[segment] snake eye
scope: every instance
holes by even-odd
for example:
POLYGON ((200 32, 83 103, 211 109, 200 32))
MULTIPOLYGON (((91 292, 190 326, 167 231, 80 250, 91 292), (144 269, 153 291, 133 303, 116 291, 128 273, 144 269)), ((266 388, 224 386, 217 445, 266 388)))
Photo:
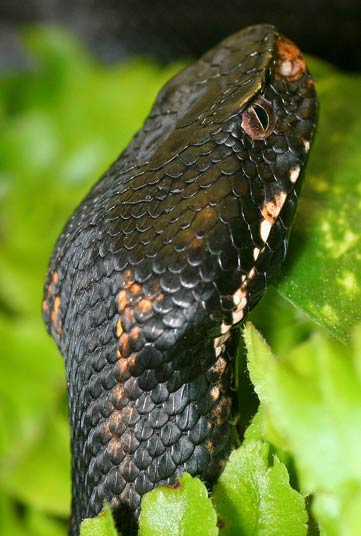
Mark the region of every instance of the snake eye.
POLYGON ((254 111, 257 116, 259 123, 263 126, 263 130, 267 130, 269 125, 269 117, 266 111, 263 107, 258 104, 256 104, 252 107, 254 111))
POLYGON ((267 138, 273 131, 275 124, 275 115, 271 105, 267 100, 260 96, 248 109, 243 112, 242 117, 242 122, 241 124, 244 131, 254 140, 261 140, 267 138))

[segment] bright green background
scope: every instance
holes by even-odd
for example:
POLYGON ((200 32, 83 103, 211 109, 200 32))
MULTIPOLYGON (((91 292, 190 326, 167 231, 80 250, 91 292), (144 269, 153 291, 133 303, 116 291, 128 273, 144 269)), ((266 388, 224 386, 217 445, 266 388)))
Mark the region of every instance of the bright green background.
MULTIPOLYGON (((326 536, 361 534, 361 469, 359 451, 361 423, 359 373, 361 369, 356 341, 361 342, 360 330, 361 254, 360 246, 361 174, 361 76, 342 74, 325 63, 310 59, 320 99, 320 121, 286 261, 276 286, 250 316, 280 359, 275 360, 251 326, 248 330, 247 346, 250 374, 262 405, 247 435, 247 442, 233 455, 213 497, 219 517, 219 534, 306 535, 303 495, 314 494, 312 510, 326 536)), ((49 255, 65 221, 93 183, 121 151, 145 118, 158 90, 181 66, 161 67, 147 60, 135 60, 119 66, 99 66, 68 36, 53 28, 29 30, 25 37, 33 62, 28 72, 3 74, 0 81, 0 426, 0 535, 64 536, 70 501, 69 444, 63 362, 54 344, 46 334, 40 315, 42 289, 49 255)), ((152 534, 158 511, 166 511, 173 499, 177 505, 178 518, 164 517, 164 532, 171 523, 173 534, 189 534, 196 504, 198 524, 217 535, 216 515, 199 480, 185 478, 179 495, 157 490, 145 504, 141 536, 152 534)), ((245 425, 258 406, 247 376, 247 352, 241 349, 238 361, 241 419, 245 425)))

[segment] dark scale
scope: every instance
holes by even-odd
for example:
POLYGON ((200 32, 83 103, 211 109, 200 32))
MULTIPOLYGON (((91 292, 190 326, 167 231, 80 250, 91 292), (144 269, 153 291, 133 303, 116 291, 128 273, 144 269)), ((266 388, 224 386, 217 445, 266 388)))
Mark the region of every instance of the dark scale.
POLYGON ((289 229, 293 219, 301 184, 301 175, 315 128, 317 106, 314 85, 299 50, 270 25, 251 27, 230 37, 171 80, 160 93, 143 128, 73 214, 58 241, 50 263, 43 306, 45 322, 66 360, 71 423, 73 500, 70 535, 78 535, 81 519, 97 515, 108 500, 124 533, 135 533, 143 494, 162 484, 173 484, 183 471, 200 476, 209 486, 218 478, 231 449, 232 357, 238 334, 230 331, 261 298, 268 283, 284 259, 289 229))

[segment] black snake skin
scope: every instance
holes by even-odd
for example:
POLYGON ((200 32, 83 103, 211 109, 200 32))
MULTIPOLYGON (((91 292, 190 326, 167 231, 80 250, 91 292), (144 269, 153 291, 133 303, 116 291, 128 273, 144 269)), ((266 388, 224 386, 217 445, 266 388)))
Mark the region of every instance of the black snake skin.
POLYGON ((317 107, 314 85, 298 48, 270 25, 259 25, 235 33, 172 79, 161 91, 142 129, 76 210, 58 240, 47 275, 43 313, 47 327, 66 359, 71 425, 73 496, 70 535, 78 535, 81 519, 97 515, 108 500, 124 533, 135 533, 142 495, 160 484, 173 483, 183 471, 200 476, 209 485, 218 477, 231 448, 232 349, 238 332, 234 329, 263 295, 267 285, 284 260, 289 229, 295 213, 301 182, 300 174, 306 160, 315 127, 317 107))

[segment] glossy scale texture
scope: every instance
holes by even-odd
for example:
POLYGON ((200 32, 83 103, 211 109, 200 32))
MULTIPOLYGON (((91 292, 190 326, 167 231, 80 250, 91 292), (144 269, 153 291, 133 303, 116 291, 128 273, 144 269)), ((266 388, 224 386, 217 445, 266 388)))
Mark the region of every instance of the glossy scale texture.
POLYGON ((143 128, 73 214, 59 238, 49 266, 43 306, 45 322, 66 360, 71 428, 73 493, 71 535, 78 535, 81 519, 97 515, 108 500, 125 534, 135 533, 142 495, 160 484, 173 483, 183 471, 202 477, 209 485, 217 478, 232 447, 230 432, 232 388, 232 348, 238 333, 232 329, 259 300, 285 257, 288 234, 293 219, 301 183, 300 173, 305 163, 316 123, 317 105, 314 86, 298 48, 281 35, 272 25, 253 26, 231 36, 168 82, 160 93, 143 128))

